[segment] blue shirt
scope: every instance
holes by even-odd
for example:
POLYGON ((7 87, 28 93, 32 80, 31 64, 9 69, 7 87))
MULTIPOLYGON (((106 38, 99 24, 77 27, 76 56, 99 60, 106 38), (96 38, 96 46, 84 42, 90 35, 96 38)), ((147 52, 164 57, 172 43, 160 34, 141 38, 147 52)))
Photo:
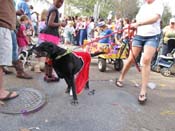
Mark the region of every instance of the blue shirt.
POLYGON ((22 11, 23 9, 25 16, 26 14, 31 21, 31 15, 30 10, 28 4, 24 1, 26 0, 18 0, 16 4, 16 10, 22 9, 22 11))
MULTIPOLYGON (((106 36, 107 35, 112 34, 112 30, 111 29, 107 29, 105 30, 100 33, 100 37, 106 36)), ((110 37, 109 37, 99 40, 99 43, 109 43, 110 41, 110 37)))

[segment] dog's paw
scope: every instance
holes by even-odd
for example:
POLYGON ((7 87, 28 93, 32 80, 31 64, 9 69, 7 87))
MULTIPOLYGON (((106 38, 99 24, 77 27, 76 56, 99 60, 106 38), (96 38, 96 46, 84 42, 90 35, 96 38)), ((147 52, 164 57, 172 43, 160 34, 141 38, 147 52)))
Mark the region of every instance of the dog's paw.
POLYGON ((89 86, 86 85, 85 88, 85 90, 89 90, 89 86))
POLYGON ((74 98, 71 102, 72 105, 78 105, 78 100, 74 100, 74 98))
POLYGON ((92 89, 94 90, 89 91, 88 95, 95 95, 95 89, 92 89))

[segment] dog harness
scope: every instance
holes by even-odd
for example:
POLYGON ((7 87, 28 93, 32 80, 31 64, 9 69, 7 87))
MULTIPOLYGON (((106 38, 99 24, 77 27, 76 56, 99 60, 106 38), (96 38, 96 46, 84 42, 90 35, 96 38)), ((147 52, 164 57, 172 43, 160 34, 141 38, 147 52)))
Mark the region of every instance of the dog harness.
POLYGON ((54 59, 59 59, 66 55, 71 53, 73 51, 71 49, 67 49, 66 52, 61 55, 59 55, 54 59))

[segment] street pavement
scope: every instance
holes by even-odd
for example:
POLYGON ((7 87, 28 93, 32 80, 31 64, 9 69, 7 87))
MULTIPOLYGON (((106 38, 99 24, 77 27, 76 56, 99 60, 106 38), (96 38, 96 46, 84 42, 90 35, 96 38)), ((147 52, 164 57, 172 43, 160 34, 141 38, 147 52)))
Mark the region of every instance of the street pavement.
POLYGON ((175 117, 175 94, 174 77, 164 77, 160 74, 152 72, 151 71, 150 82, 156 84, 156 88, 152 89, 148 88, 148 100, 146 105, 142 106, 138 104, 137 99, 139 92, 140 77, 141 77, 140 73, 136 69, 135 67, 132 67, 128 74, 124 83, 124 87, 120 88, 116 87, 114 83, 115 79, 119 76, 119 72, 114 71, 113 65, 108 65, 106 72, 99 72, 97 65, 97 59, 93 58, 91 63, 90 70, 90 90, 85 90, 78 96, 79 104, 75 106, 70 104, 72 97, 64 93, 66 86, 64 80, 54 83, 47 83, 43 81, 43 73, 35 73, 30 71, 34 78, 35 79, 30 80, 26 80, 20 79, 15 77, 15 74, 9 75, 4 75, 5 87, 10 89, 23 88, 33 88, 38 90, 47 96, 47 104, 37 112, 31 113, 27 115, 12 115, 0 113, 0 131, 18 131, 23 128, 28 129, 31 131, 175 131, 175 123, 174 125, 175 117), (89 92, 94 90, 94 94, 89 92))

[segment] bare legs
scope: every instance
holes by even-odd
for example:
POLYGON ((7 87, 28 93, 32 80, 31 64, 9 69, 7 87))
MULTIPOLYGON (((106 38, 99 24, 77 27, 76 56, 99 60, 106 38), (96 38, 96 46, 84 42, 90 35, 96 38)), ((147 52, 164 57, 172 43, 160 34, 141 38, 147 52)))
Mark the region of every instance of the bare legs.
MULTIPOLYGON (((142 84, 141 88, 140 95, 145 95, 147 91, 147 85, 149 80, 150 70, 151 61, 153 56, 154 56, 156 49, 150 46, 145 46, 144 48, 144 52, 142 62, 142 74, 141 72, 142 76, 142 84)), ((143 97, 138 99, 140 99, 140 100, 144 99, 143 97)))
MULTIPOLYGON (((1 100, 6 97, 9 93, 9 91, 5 90, 3 87, 3 70, 1 65, 0 67, 0 98, 1 100)), ((17 94, 18 93, 14 92, 8 97, 13 97, 17 95, 17 94)))
POLYGON ((126 62, 127 63, 125 63, 120 76, 119 77, 118 81, 123 81, 126 74, 130 68, 131 66, 134 62, 134 56, 136 58, 140 52, 142 48, 140 47, 132 47, 132 53, 131 50, 128 58, 126 62))
MULTIPOLYGON (((152 58, 156 50, 154 47, 148 46, 144 46, 144 53, 142 57, 143 58, 142 61, 142 69, 141 73, 142 79, 141 91, 140 91, 139 100, 141 100, 141 101, 145 99, 145 97, 140 97, 142 95, 146 96, 145 95, 147 91, 148 90, 146 90, 149 78, 150 72, 150 66, 152 58)), ((132 47, 132 51, 133 53, 130 52, 130 54, 123 68, 120 76, 119 77, 118 81, 123 81, 126 74, 130 68, 131 64, 132 65, 134 61, 133 54, 135 58, 137 57, 141 50, 141 47, 132 47)))

